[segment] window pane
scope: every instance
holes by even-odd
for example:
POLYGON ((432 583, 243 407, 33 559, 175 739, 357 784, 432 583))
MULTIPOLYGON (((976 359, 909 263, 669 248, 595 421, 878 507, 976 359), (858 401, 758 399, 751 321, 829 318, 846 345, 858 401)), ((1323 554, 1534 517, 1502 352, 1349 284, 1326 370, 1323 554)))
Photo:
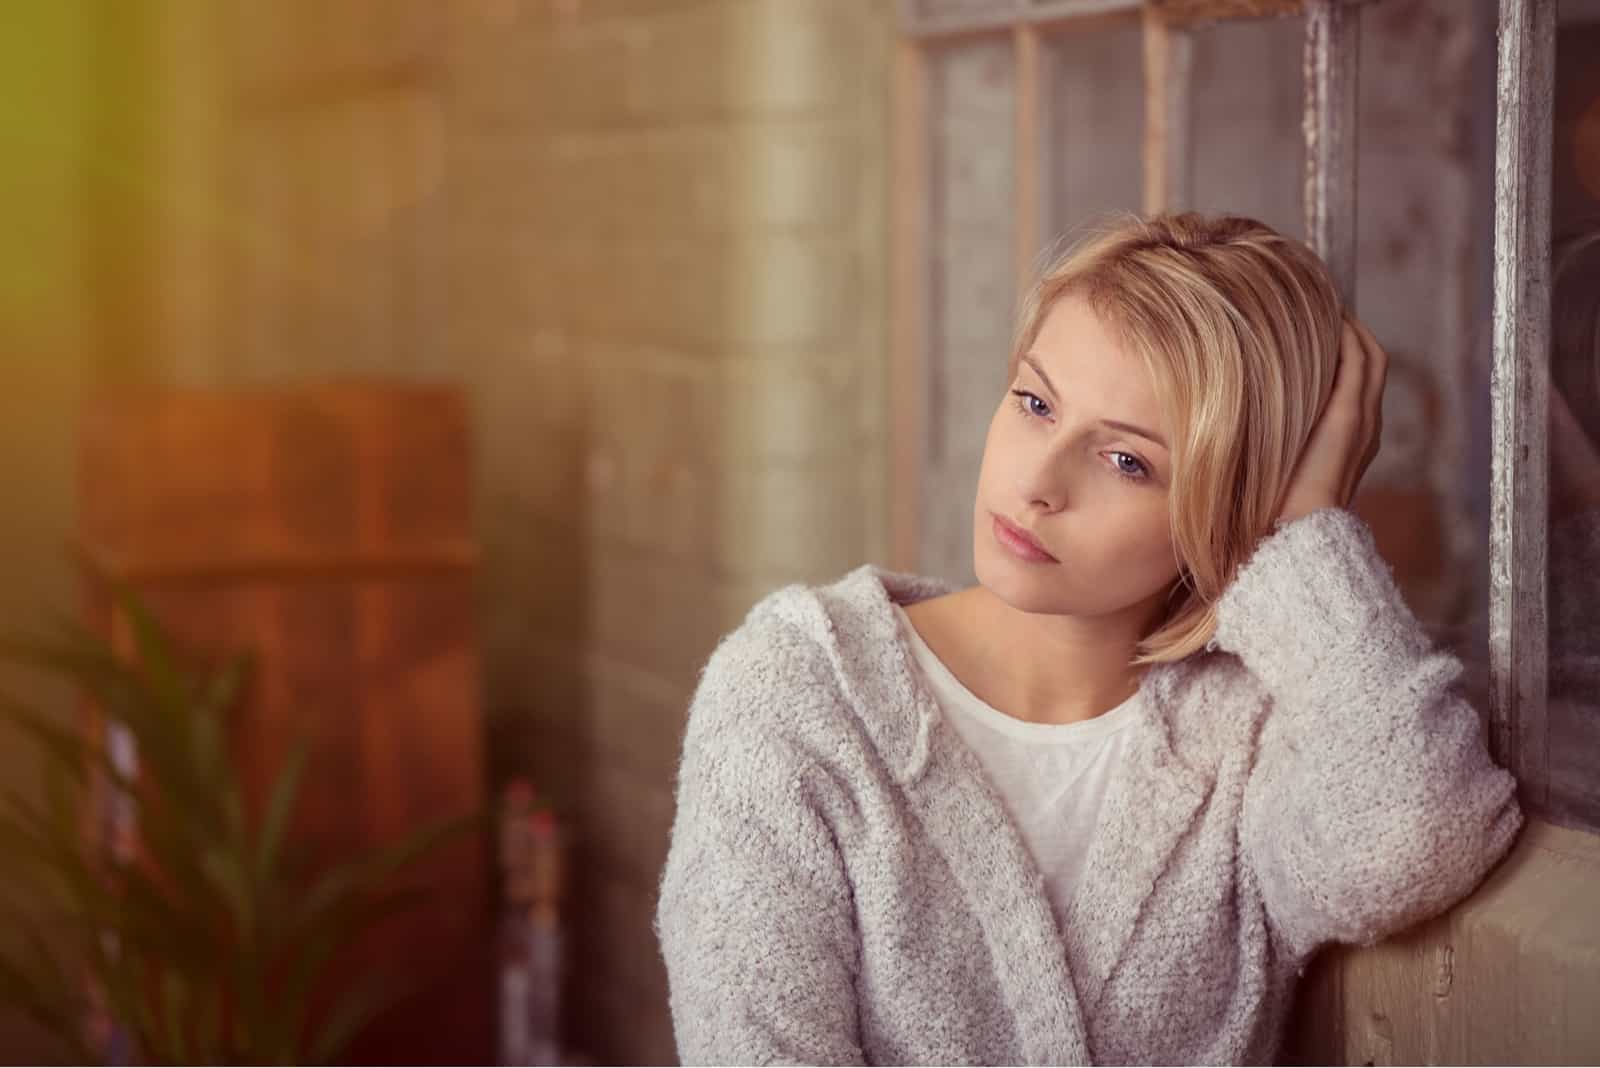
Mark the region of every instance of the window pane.
POLYGON ((1047 41, 1045 120, 1046 245, 1057 239, 1070 240, 1112 211, 1139 211, 1142 198, 1143 52, 1140 26, 1135 22, 1103 31, 1064 34, 1047 41))
MULTIPOLYGON (((1389 19, 1376 10, 1361 12, 1358 113, 1356 310, 1392 358, 1384 397, 1382 447, 1363 480, 1355 508, 1371 528, 1412 609, 1442 643, 1457 645, 1467 633, 1487 632, 1485 621, 1463 628, 1461 616, 1475 578, 1486 575, 1486 556, 1472 535, 1470 495, 1488 480, 1487 437, 1476 470, 1467 470, 1473 456, 1468 404, 1484 399, 1483 434, 1487 435, 1487 378, 1480 394, 1467 386, 1476 332, 1487 347, 1492 306, 1487 281, 1478 300, 1475 270, 1489 270, 1492 243, 1493 29, 1483 35, 1477 5, 1458 5, 1429 20, 1389 19), (1487 110, 1488 186, 1476 186, 1470 131, 1487 110), (1488 102, 1473 97, 1475 56, 1486 63, 1488 102)), ((1487 662, 1480 655, 1467 682, 1474 704, 1487 717, 1487 662)))
POLYGON ((1193 207, 1201 211, 1238 213, 1254 217, 1287 234, 1305 236, 1302 203, 1304 153, 1301 129, 1303 90, 1302 61, 1304 22, 1303 17, 1222 21, 1194 31, 1192 98, 1193 207))
POLYGON ((1548 742, 1552 820, 1600 830, 1600 23, 1566 24, 1558 32, 1552 174, 1551 390, 1549 394, 1550 524, 1548 551, 1549 643, 1548 742))
POLYGON ((931 54, 930 118, 932 135, 930 240, 932 259, 930 286, 929 463, 924 499, 922 567, 929 573, 972 583, 972 517, 978 468, 988 425, 1003 390, 1015 299, 1012 272, 1014 213, 1014 58, 1009 36, 939 50, 931 54))

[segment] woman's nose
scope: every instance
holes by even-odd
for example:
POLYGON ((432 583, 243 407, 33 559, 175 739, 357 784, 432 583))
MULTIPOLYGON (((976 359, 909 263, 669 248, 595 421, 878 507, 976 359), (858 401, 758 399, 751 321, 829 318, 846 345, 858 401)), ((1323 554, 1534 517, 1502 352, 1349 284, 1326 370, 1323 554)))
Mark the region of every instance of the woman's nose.
POLYGON ((1060 511, 1067 504, 1068 490, 1066 477, 1058 458, 1044 452, 1019 469, 1015 485, 1018 495, 1031 507, 1037 507, 1048 512, 1060 511))

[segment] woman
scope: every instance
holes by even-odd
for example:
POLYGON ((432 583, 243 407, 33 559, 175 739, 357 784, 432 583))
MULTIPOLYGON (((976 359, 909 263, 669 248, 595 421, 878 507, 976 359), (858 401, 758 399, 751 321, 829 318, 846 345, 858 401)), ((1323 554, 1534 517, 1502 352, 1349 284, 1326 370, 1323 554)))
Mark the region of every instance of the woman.
POLYGON ((864 566, 825 587, 790 586, 762 600, 709 658, 691 705, 678 784, 678 807, 656 915, 680 1053, 686 1063, 1222 1063, 1272 1060, 1296 976, 1321 944, 1369 943, 1441 911, 1471 891, 1510 845, 1522 821, 1512 778, 1488 759, 1475 710, 1453 691, 1460 663, 1430 646, 1361 522, 1345 508, 1377 447, 1386 355, 1364 328, 1345 319, 1326 269, 1306 248, 1251 220, 1184 215, 1127 221, 1050 266, 1026 303, 983 458, 974 514, 975 588, 864 566))

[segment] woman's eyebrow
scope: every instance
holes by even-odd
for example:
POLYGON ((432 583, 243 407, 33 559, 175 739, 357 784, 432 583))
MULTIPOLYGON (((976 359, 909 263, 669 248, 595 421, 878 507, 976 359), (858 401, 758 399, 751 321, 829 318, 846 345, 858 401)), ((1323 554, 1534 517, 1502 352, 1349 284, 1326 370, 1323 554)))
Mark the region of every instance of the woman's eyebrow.
POLYGON ((1057 392, 1051 380, 1044 370, 1043 366, 1033 353, 1029 352, 1024 354, 1020 359, 1035 370, 1046 386, 1053 394, 1057 392))
POLYGON ((1165 449, 1169 448, 1159 435, 1131 424, 1110 420, 1100 420, 1101 426, 1122 431, 1145 439, 1165 449))
MULTIPOLYGON (((1132 424, 1111 420, 1101 420, 1100 425, 1108 428, 1122 431, 1148 440, 1164 449, 1169 449, 1163 438, 1155 433, 1132 424)), ((1020 359, 1034 369, 1049 390, 1054 394, 1058 393, 1039 361, 1032 352, 1024 354, 1020 359)))

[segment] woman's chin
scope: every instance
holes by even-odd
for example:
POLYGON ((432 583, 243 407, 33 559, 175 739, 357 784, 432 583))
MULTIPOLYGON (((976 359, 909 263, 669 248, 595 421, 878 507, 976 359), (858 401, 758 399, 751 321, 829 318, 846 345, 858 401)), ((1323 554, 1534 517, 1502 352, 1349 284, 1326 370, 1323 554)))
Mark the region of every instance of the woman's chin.
MULTIPOLYGON (((975 561, 975 574, 979 583, 997 598, 1019 611, 1034 613, 1058 613, 1062 611, 1063 596, 1060 587, 1061 575, 1048 573, 1039 565, 1015 560, 996 552, 994 559, 987 559, 980 553, 975 561)), ((1060 564, 1047 565, 1052 572, 1059 572, 1060 564)))

